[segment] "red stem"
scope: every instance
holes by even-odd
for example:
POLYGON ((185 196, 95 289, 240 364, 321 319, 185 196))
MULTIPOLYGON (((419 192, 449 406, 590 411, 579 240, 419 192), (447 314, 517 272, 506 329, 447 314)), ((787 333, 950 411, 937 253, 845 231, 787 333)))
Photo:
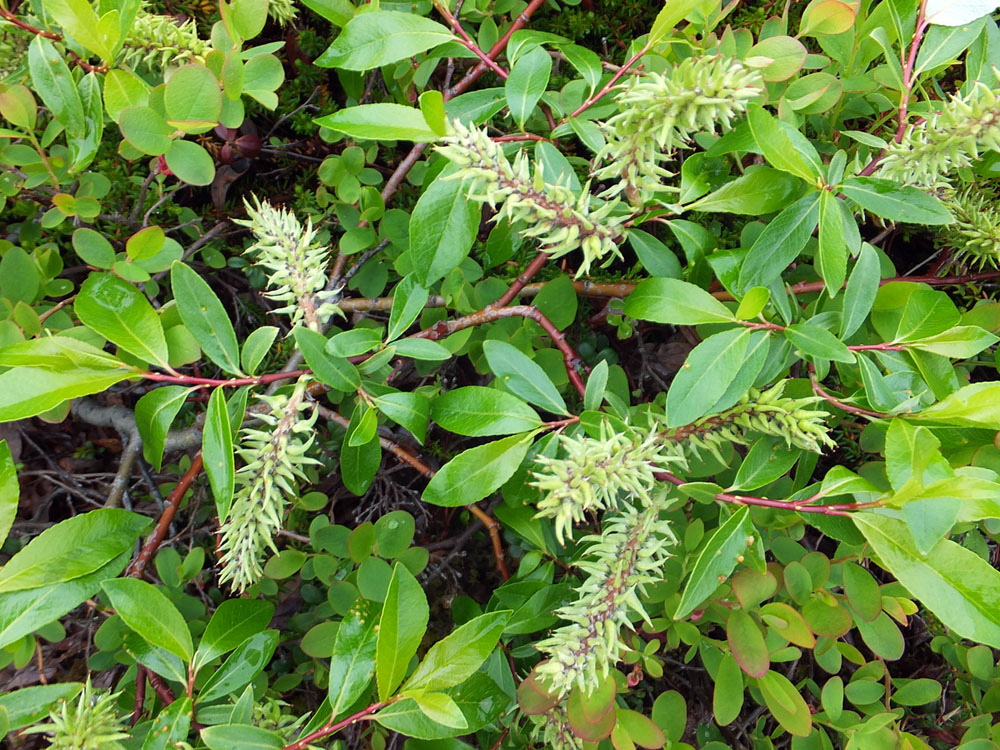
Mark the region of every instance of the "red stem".
POLYGON ((585 101, 572 113, 559 124, 567 123, 569 119, 576 117, 602 99, 625 74, 641 57, 647 53, 652 45, 648 44, 637 53, 624 64, 600 90, 585 101))
POLYGON ((224 379, 201 378, 192 376, 177 375, 177 376, 151 372, 149 371, 141 373, 145 379, 154 381, 175 383, 189 385, 197 385, 231 387, 235 387, 247 385, 263 385, 282 380, 294 378, 307 374, 311 374, 311 370, 295 370, 293 371, 283 371, 255 377, 224 379))
POLYGON ((810 363, 809 368, 810 380, 813 392, 834 406, 846 412, 857 415, 878 419, 892 418, 891 415, 856 407, 846 403, 838 399, 823 389, 818 380, 814 364, 810 363))
POLYGON ((311 743, 328 736, 359 721, 368 719, 372 714, 389 704, 389 702, 378 702, 336 723, 329 723, 297 741, 285 746, 282 750, 305 750, 311 743))

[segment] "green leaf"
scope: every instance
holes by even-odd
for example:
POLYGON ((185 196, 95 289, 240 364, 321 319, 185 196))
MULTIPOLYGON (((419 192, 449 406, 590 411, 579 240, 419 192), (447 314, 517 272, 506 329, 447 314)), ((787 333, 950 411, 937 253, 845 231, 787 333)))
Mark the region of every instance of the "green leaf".
POLYGON ((160 647, 189 663, 193 655, 192 638, 185 619, 170 600, 156 587, 144 581, 133 578, 119 578, 101 583, 103 588, 116 612, 128 626, 150 644, 160 647))
POLYGON ((429 649, 423 660, 403 686, 403 692, 413 693, 419 691, 437 691, 460 684, 477 671, 495 647, 512 613, 509 609, 480 615, 463 624, 429 649))
POLYGON ((127 367, 120 360, 85 342, 66 335, 56 335, 35 339, 31 339, 6 346, 0 349, 0 367, 40 367, 56 371, 68 371, 84 368, 96 370, 112 370, 127 367))
POLYGON ((515 394, 548 411, 559 414, 569 414, 565 404, 556 387, 538 364, 511 344, 497 340, 488 340, 483 343, 483 350, 490 368, 502 384, 515 394))
POLYGON ((241 355, 241 361, 243 368, 248 374, 253 375, 273 344, 278 332, 278 328, 273 326, 263 326, 256 329, 246 337, 243 343, 241 355))
POLYGON ((374 403, 379 411, 409 431, 417 440, 420 444, 424 444, 430 411, 430 401, 424 394, 416 392, 391 392, 374 398, 374 403))
POLYGON ((167 345, 159 317, 143 294, 126 281, 107 273, 92 273, 83 284, 74 303, 74 309, 81 322, 124 350, 146 362, 151 362, 169 370, 167 363, 167 345))
POLYGON ((112 51, 118 40, 120 32, 116 25, 112 34, 102 33, 101 21, 94 9, 87 0, 47 0, 45 9, 65 30, 89 52, 100 57, 107 62, 111 62, 113 55, 112 51))
POLYGON ((671 278, 650 278, 640 282, 625 300, 624 311, 627 316, 637 319, 675 325, 693 325, 712 323, 730 322, 734 320, 733 313, 718 300, 706 291, 690 283, 671 278))
MULTIPOLYGON (((348 439, 349 435, 345 433, 341 448, 340 462, 342 479, 347 489, 359 496, 363 495, 372 482, 381 462, 381 447, 377 435, 373 436, 371 440, 361 445, 351 446, 348 439)), ((355 415, 360 418, 360 409, 356 409, 351 421, 355 422, 355 415)))
POLYGON ((820 193, 819 214, 819 241, 815 261, 816 269, 823 280, 831 298, 835 297, 844 283, 846 276, 847 259, 849 254, 845 232, 845 221, 854 221, 853 216, 848 215, 841 202, 829 191, 824 190, 820 193))
POLYGON ((20 367, 0 374, 0 422, 14 421, 38 415, 56 407, 70 399, 103 391, 109 387, 136 374, 127 370, 92 370, 82 368, 60 372, 42 368, 20 367))
POLYGON ((643 231, 633 228, 628 231, 628 240, 643 267, 654 277, 669 278, 679 278, 681 274, 681 267, 676 255, 667 246, 654 236, 643 231))
POLYGON ((870 622, 875 620, 882 611, 882 596, 878 583, 867 570, 854 563, 844 562, 842 571, 844 592, 855 614, 862 619, 870 622))
POLYGON ((727 725, 734 721, 741 711, 744 703, 744 684, 742 671, 737 662, 730 653, 723 656, 715 676, 713 696, 713 712, 716 722, 721 726, 727 725))
POLYGON ((208 68, 201 64, 188 64, 177 68, 166 80, 163 100, 168 122, 173 126, 190 133, 205 132, 218 123, 222 107, 222 95, 220 82, 208 68))
POLYGON ((945 206, 936 198, 915 187, 901 186, 897 183, 889 180, 867 177, 853 177, 844 181, 840 188, 844 194, 863 208, 879 216, 894 221, 931 225, 948 224, 955 220, 945 206))
POLYGON ((239 365, 239 345, 230 319, 217 295, 200 275, 188 266, 178 261, 171 266, 171 286, 182 321, 195 338, 204 353, 225 371, 236 376, 242 375, 239 365))
POLYGON ((419 360, 428 361, 444 361, 452 358, 452 352, 438 342, 423 338, 408 338, 396 341, 392 344, 396 351, 396 355, 400 357, 408 357, 419 360))
POLYGON ((32 82, 32 89, 43 101, 57 121, 63 125, 70 140, 86 138, 87 126, 83 106, 75 80, 66 63, 64 57, 49 40, 40 35, 35 35, 28 47, 28 66, 32 82))
POLYGON ((122 135, 131 146, 145 154, 154 155, 161 155, 167 153, 173 142, 171 138, 173 131, 162 114, 147 105, 127 106, 121 111, 118 120, 122 135))
POLYGON ((468 725, 463 729, 445 726, 428 718, 421 710, 414 699, 408 698, 395 702, 381 710, 374 718, 385 728, 422 740, 437 740, 476 732, 496 720, 510 703, 511 697, 488 675, 479 671, 459 686, 445 691, 459 707, 468 725))
POLYGON ((102 269, 109 269, 115 261, 115 252, 113 247, 103 235, 90 228, 82 227, 74 231, 72 241, 74 249, 79 257, 87 264, 102 269))
POLYGON ((751 333, 750 329, 740 328, 727 330, 710 336, 697 345, 690 353, 671 383, 667 396, 667 423, 669 427, 680 427, 692 423, 709 412, 726 392, 731 382, 736 378, 744 359, 751 333), (707 379, 704 373, 713 373, 713 377, 707 379))
POLYGON ((738 563, 738 558, 743 557, 755 541, 755 530, 749 516, 749 507, 742 507, 721 525, 716 530, 699 555, 674 615, 675 620, 683 619, 690 614, 716 590, 720 584, 720 576, 724 581, 732 572, 738 563))
POLYGON ((232 434, 224 394, 224 388, 218 387, 213 391, 208 404, 202 444, 205 471, 208 476, 216 506, 217 515, 220 524, 224 523, 228 515, 232 501, 235 483, 235 466, 232 434))
POLYGON ((129 551, 137 537, 150 525, 150 519, 132 512, 115 508, 100 508, 62 521, 46 529, 13 555, 0 572, 0 593, 36 588, 84 577, 102 568, 123 553, 129 551))
POLYGON ((237 648, 213 674, 200 690, 198 697, 199 703, 206 704, 216 701, 248 685, 269 663, 280 638, 279 632, 275 630, 266 630, 252 635, 240 644, 237 648))
POLYGON ((257 633, 266 629, 274 614, 274 605, 265 601, 249 599, 229 599, 220 603, 206 626, 193 661, 193 667, 195 671, 223 654, 236 648, 257 633))
POLYGON ((133 261, 140 260, 146 260, 153 257, 159 253, 163 247, 166 239, 163 229, 158 226, 149 226, 132 235, 126 242, 126 256, 133 261))
POLYGON ((444 693, 435 692, 417 694, 412 698, 417 704, 422 713, 434 722, 450 727, 463 730, 468 728, 468 723, 460 709, 450 696, 444 693))
POLYGON ((893 339, 896 343, 921 339, 941 333, 959 324, 961 316, 956 306, 945 293, 924 287, 917 287, 908 297, 893 339))
POLYGON ((143 453, 146 459, 158 472, 161 468, 166 436, 177 414, 183 406, 188 395, 193 389, 177 385, 167 385, 150 391, 140 398, 135 407, 135 415, 136 425, 143 443, 143 453))
POLYGON ((861 327, 870 312, 879 288, 880 264, 876 249, 868 243, 863 243, 859 256, 848 280, 843 299, 843 314, 841 324, 841 337, 846 340, 861 327))
MULTIPOLYGON (((915 78, 925 71, 943 64, 958 57, 982 32, 987 19, 982 17, 971 23, 948 27, 950 26, 931 25, 921 45, 912 76, 915 78)), ((994 5, 983 12, 984 16, 996 9, 994 5)))
POLYGON ((900 687, 892 694, 892 701, 899 705, 910 706, 920 706, 936 701, 942 694, 942 684, 936 680, 928 678, 920 678, 904 681, 900 679, 900 687))
POLYGON ((429 617, 427 600, 422 588, 410 572, 401 563, 395 563, 379 622, 376 651, 376 676, 379 700, 384 701, 393 694, 404 678, 410 661, 415 654, 425 633, 429 617))
POLYGON ((811 711, 799 692, 789 680, 780 673, 770 670, 758 683, 766 705, 780 725, 792 735, 800 737, 808 737, 812 730, 811 711))
POLYGON ((760 678, 766 675, 770 667, 770 657, 768 647, 760 628, 754 620, 744 609, 733 609, 727 618, 726 627, 727 640, 732 656, 740 667, 742 671, 752 677, 760 678))
POLYGON ((522 400, 511 394, 492 388, 477 386, 467 386, 447 391, 433 401, 432 419, 442 428, 458 434, 476 437, 520 433, 540 427, 542 422, 536 412, 522 400))
POLYGON ((649 33, 647 44, 651 46, 657 43, 673 30, 679 22, 701 7, 701 2, 697 0, 674 0, 666 2, 654 20, 649 33))
POLYGON ((802 251, 817 225, 818 217, 819 193, 813 192, 793 203, 774 218, 760 234, 747 254, 741 267, 738 286, 744 293, 754 286, 766 286, 781 275, 787 267, 802 251))
POLYGON ((794 175, 814 185, 821 185, 823 172, 822 163, 816 150, 807 138, 790 125, 776 118, 758 104, 753 103, 748 106, 747 117, 751 132, 764 157, 773 167, 794 175))
POLYGON ((380 10, 358 15, 352 18, 333 42, 313 63, 320 67, 332 67, 349 70, 369 70, 416 55, 438 45, 453 40, 454 36, 447 28, 431 20, 411 13, 380 10))
POLYGON ((799 194, 802 182, 797 178, 785 172, 767 167, 748 168, 743 175, 734 180, 723 185, 717 190, 687 206, 685 209, 709 213, 716 212, 750 215, 760 215, 770 213, 785 207, 799 194))
POLYGON ((376 614, 375 603, 359 597, 343 619, 335 637, 331 658, 329 684, 329 699, 332 710, 332 719, 336 719, 352 706, 368 686, 374 673, 379 620, 376 614))
POLYGON ((907 342, 908 348, 917 349, 956 359, 970 358, 996 343, 1000 338, 978 326, 956 326, 935 335, 907 342))
POLYGON ((0 440, 0 548, 4 544, 16 516, 19 500, 19 484, 15 464, 10 450, 6 440, 0 440))
POLYGON ((965 386, 939 402, 910 416, 911 419, 944 423, 958 426, 977 427, 994 430, 1000 429, 1000 382, 981 382, 965 386))
POLYGON ((512 476, 523 460, 534 437, 534 432, 523 435, 515 435, 466 450, 453 458, 438 471, 427 485, 422 496, 423 501, 435 505, 447 507, 463 506, 477 502, 496 490, 512 476))
MULTIPOLYGON (((431 142, 440 138, 428 125, 419 109, 392 103, 377 103, 349 107, 313 120, 316 124, 337 131, 351 138, 362 140, 403 140, 415 142, 431 142)), ((367 18, 375 13, 369 13, 361 17, 367 18)))
POLYGON ((413 275, 422 286, 429 287, 454 269, 466 258, 477 236, 481 215, 480 204, 467 198, 461 180, 443 179, 450 173, 446 171, 443 176, 433 181, 419 198, 411 216, 409 224, 410 254, 414 268, 413 275))
POLYGON ((510 71, 504 87, 508 108, 518 126, 523 128, 524 123, 531 114, 547 87, 552 66, 552 60, 547 51, 541 46, 536 46, 530 51, 519 56, 510 71))
POLYGON ((192 185, 205 186, 211 184, 215 176, 215 166, 211 155, 200 145, 192 141, 174 140, 164 156, 168 168, 181 180, 192 185))
POLYGON ((11 691, 0 695, 0 709, 6 711, 8 720, 7 731, 13 732, 41 721, 47 717, 53 704, 62 699, 69 701, 79 693, 84 684, 77 682, 62 682, 48 685, 38 685, 11 691))
POLYGON ((947 539, 942 539, 925 555, 918 554, 916 542, 904 522, 871 512, 860 512, 851 516, 878 556, 880 563, 949 628, 959 635, 995 647, 1000 647, 1000 573, 975 553, 947 539))
POLYGON ((90 574, 62 583, 55 583, 35 588, 4 593, 0 594, 0 648, 4 648, 55 620, 75 608, 98 591, 102 582, 119 574, 124 568, 131 554, 131 550, 124 552, 90 574))
POLYGON ((214 726, 206 727, 201 730, 201 739, 210 750, 281 750, 285 745, 284 738, 276 732, 247 724, 222 724, 214 726))
POLYGON ((423 311, 429 296, 427 289, 419 285, 413 277, 407 276, 398 283, 393 291, 393 299, 386 341, 391 342, 403 334, 416 320, 423 311))
POLYGON ((369 328, 354 328, 333 335, 325 346, 325 351, 329 354, 340 357, 351 357, 366 354, 377 348, 381 342, 381 337, 377 330, 369 328))
POLYGON ((168 750, 176 747, 188 738, 193 711, 193 703, 191 698, 185 696, 177 699, 161 710, 153 721, 141 750, 168 750))
POLYGON ((597 410, 604 401, 609 375, 609 367, 606 360, 601 360, 591 371, 587 381, 584 400, 584 406, 585 410, 597 410))
POLYGON ((233 0, 231 6, 231 20, 235 31, 244 40, 254 39, 263 29, 268 17, 268 0, 233 0))
POLYGON ((727 491, 737 490, 748 492, 768 485, 787 473, 798 459, 801 453, 799 450, 790 450, 783 438, 765 436, 755 442, 741 464, 733 484, 727 491))
POLYGON ((827 359, 850 364, 855 363, 855 357, 839 339, 827 330, 818 326, 803 323, 789 326, 784 331, 785 336, 802 354, 815 359, 827 359))
POLYGON ((295 328, 293 332, 296 343, 313 374, 323 383, 343 392, 354 392, 362 383, 356 368, 345 358, 326 354, 327 339, 321 333, 300 326, 295 328))

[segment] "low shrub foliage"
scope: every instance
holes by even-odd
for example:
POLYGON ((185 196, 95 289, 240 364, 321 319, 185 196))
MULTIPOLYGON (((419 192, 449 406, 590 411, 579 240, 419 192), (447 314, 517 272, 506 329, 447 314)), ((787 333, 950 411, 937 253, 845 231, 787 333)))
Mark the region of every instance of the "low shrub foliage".
POLYGON ((1000 382, 996 381, 1000 304, 989 296, 1000 259, 1000 219, 994 206, 1000 169, 1000 35, 989 0, 819 0, 781 5, 670 0, 662 7, 516 0, 355 4, 347 0, 235 0, 177 9, 133 0, 0 2, 0 423, 0 658, 10 679, 0 697, 0 733, 14 747, 193 749, 432 748, 914 750, 999 747, 1000 574, 994 566, 1000 529, 1000 382))

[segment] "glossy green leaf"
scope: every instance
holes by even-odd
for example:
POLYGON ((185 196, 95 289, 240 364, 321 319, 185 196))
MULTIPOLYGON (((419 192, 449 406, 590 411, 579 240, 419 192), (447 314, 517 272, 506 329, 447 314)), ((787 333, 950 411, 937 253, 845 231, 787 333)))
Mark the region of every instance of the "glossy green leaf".
POLYGON ((868 177, 853 177, 845 181, 840 187, 844 194, 863 208, 881 217, 895 221, 932 225, 947 224, 955 220, 945 206, 936 198, 917 188, 909 186, 902 186, 890 180, 868 177))
POLYGON ((625 314, 633 318, 674 325, 695 325, 705 323, 720 323, 734 320, 733 313, 709 293, 693 284, 670 278, 652 278, 641 281, 626 299, 624 310, 625 314))
POLYGON ((715 676, 713 696, 713 712, 716 722, 721 726, 727 725, 734 721, 741 711, 744 703, 744 685, 742 672, 735 658, 728 654, 723 656, 715 676))
POLYGON ((232 0, 231 7, 232 14, 231 19, 235 31, 244 40, 254 39, 263 29, 268 18, 268 0, 232 0))
POLYGON ((818 326, 803 323, 789 326, 785 329, 784 334, 788 339, 803 355, 815 359, 827 359, 850 364, 855 363, 855 357, 839 339, 827 330, 818 326))
POLYGON ((468 724, 461 710, 451 697, 444 693, 438 692, 429 692, 416 694, 412 698, 416 703, 421 712, 432 721, 448 727, 453 727, 460 730, 468 729, 468 724))
POLYGON ((263 326, 256 329, 247 336, 243 343, 241 354, 241 361, 243 369, 249 374, 254 374, 273 344, 278 332, 277 328, 273 326, 263 326))
POLYGON ((496 647, 499 637, 511 615, 511 610, 502 610, 481 615, 461 625, 450 634, 431 647, 420 664, 403 686, 403 692, 436 691, 460 684, 477 671, 492 650, 496 647))
POLYGON ((252 636, 266 629, 274 614, 274 605, 265 601, 249 599, 229 599, 220 603, 206 626, 193 661, 195 671, 223 654, 236 648, 252 636))
POLYGON ((19 501, 20 489, 15 464, 7 440, 0 440, 0 547, 5 541, 16 516, 19 501))
POLYGON ((737 375, 744 358, 751 335, 751 330, 741 328, 728 330, 713 335, 704 340, 693 349, 670 385, 667 396, 667 423, 669 427, 681 427, 691 423, 710 412, 727 390, 730 384, 737 375), (705 378, 707 372, 713 373, 714 377, 705 378))
POLYGON ((162 114, 147 105, 138 105, 124 108, 121 112, 118 119, 120 128, 123 136, 129 144, 143 153, 151 155, 161 155, 167 153, 174 141, 170 137, 173 131, 162 114))
POLYGON ((978 427, 995 430, 1000 429, 1000 383, 992 382, 980 382, 965 386, 935 404, 912 415, 913 419, 969 427, 978 427))
POLYGON ((280 750, 286 745, 282 736, 276 732, 247 724, 221 724, 219 725, 206 727, 201 730, 201 739, 210 750, 276 750, 280 750))
POLYGON ((480 223, 481 211, 479 204, 468 199, 462 181, 440 177, 429 185, 417 201, 409 222, 410 255, 414 266, 414 277, 423 287, 429 287, 454 269, 465 259, 475 240, 480 223))
POLYGON ((0 709, 6 710, 8 721, 7 730, 13 732, 45 719, 53 705, 61 699, 70 700, 76 696, 84 685, 78 682, 61 682, 47 685, 37 685, 10 691, 0 695, 0 709))
POLYGON ((351 707, 369 685, 375 670, 378 619, 374 603, 360 597, 344 617, 335 637, 330 664, 329 699, 334 719, 351 707))
POLYGON ((518 126, 523 127, 524 123, 531 114, 548 85, 552 64, 552 59, 543 47, 537 46, 530 51, 519 56, 511 69, 508 77, 505 82, 505 91, 508 108, 518 126))
POLYGON ((397 284, 394 290, 386 341, 391 342, 403 334, 416 320, 424 309, 429 295, 428 290, 421 286, 411 277, 406 277, 397 284))
MULTIPOLYGON (((313 120, 317 124, 343 134, 351 138, 362 140, 402 140, 416 142, 432 142, 440 137, 427 123, 419 109, 393 103, 377 103, 349 107, 313 120)), ((368 17, 375 14, 368 13, 361 17, 368 17)))
POLYGON ((477 386, 466 386, 445 392, 433 401, 432 418, 442 428, 458 434, 476 437, 520 433, 540 427, 542 423, 535 410, 514 395, 492 388, 477 386))
POLYGON ((510 703, 510 696, 490 676, 478 671, 460 686, 444 691, 461 710, 467 724, 464 729, 446 726, 430 719, 421 711, 414 699, 408 698, 395 702, 379 711, 374 718, 385 728, 402 733, 409 737, 426 740, 437 740, 476 732, 497 719, 510 703))
POLYGON ((927 555, 919 555, 912 536, 903 521, 869 512, 862 512, 851 516, 885 567, 947 626, 959 635, 995 647, 1000 647, 1000 573, 973 552, 947 539, 941 539, 927 555))
POLYGON ((738 286, 744 292, 755 286, 766 286, 784 272, 787 267, 802 251, 817 225, 818 217, 819 193, 813 192, 800 199, 786 208, 772 220, 758 237, 744 259, 740 272, 738 286))
POLYGON ((102 269, 109 269, 115 261, 115 251, 110 242, 101 234, 90 228, 82 227, 74 231, 72 241, 74 249, 79 257, 87 264, 102 269))
POLYGON ((425 440, 431 405, 430 401, 423 393, 411 392, 397 392, 385 394, 374 399, 375 406, 382 413, 406 429, 422 444, 425 440))
POLYGON ((733 484, 727 491, 737 490, 747 492, 757 489, 773 482, 788 472, 798 459, 800 451, 790 450, 783 438, 765 436, 757 440, 747 453, 740 466, 733 484))
POLYGON ((764 157, 772 166, 796 176, 813 184, 817 184, 822 180, 823 170, 821 161, 816 150, 806 137, 790 125, 776 118, 758 104, 750 104, 747 111, 747 119, 754 138, 764 157))
POLYGON ((398 562, 394 567, 380 618, 377 640, 375 668, 379 699, 383 701, 393 694, 404 678, 410 661, 415 654, 426 630, 429 616, 429 610, 426 597, 420 585, 409 571, 398 562))
POLYGON ((655 237, 641 230, 632 228, 628 234, 628 240, 644 268, 654 277, 678 279, 681 275, 681 267, 676 255, 665 244, 655 237))
POLYGON ((50 40, 40 35, 35 35, 28 47, 28 66, 31 78, 33 91, 40 97, 57 121, 63 125, 70 139, 85 139, 87 128, 83 105, 74 78, 63 57, 50 40))
POLYGON ((189 132, 203 132, 214 126, 218 121, 221 114, 222 96, 220 82, 206 66, 197 64, 188 64, 175 69, 166 80, 164 95, 164 105, 168 119, 171 123, 189 132))
POLYGON ((306 363, 320 381, 338 390, 352 393, 361 385, 360 377, 355 367, 343 357, 330 355, 326 351, 327 339, 319 332, 299 326, 293 332, 296 343, 302 353, 306 363))
POLYGON ((648 44, 652 45, 657 43, 675 28, 677 24, 694 11, 701 7, 698 0, 677 0, 679 1, 665 3, 663 8, 659 12, 654 20, 649 33, 648 44))
POLYGON ((144 581, 133 578, 120 578, 104 582, 102 586, 116 612, 129 627, 149 643, 158 646, 188 662, 193 655, 192 638, 185 619, 170 600, 156 587, 144 581))
POLYGON ((167 369, 167 346, 159 316, 142 293, 126 281, 106 273, 92 273, 83 284, 74 303, 74 309, 81 322, 124 350, 144 361, 153 363, 167 369))
POLYGON ((859 256, 848 280, 843 299, 843 313, 840 332, 842 339, 846 339, 860 328, 871 310, 879 287, 880 265, 877 252, 873 246, 863 242, 859 256))
POLYGON ((368 70, 416 55, 455 38, 447 28, 429 19, 407 12, 380 10, 358 15, 352 18, 333 42, 313 63, 320 67, 333 67, 349 70, 368 70))
POLYGON ((236 376, 242 375, 239 365, 239 345, 230 319, 217 295, 200 275, 188 266, 176 261, 171 268, 171 285, 181 318, 188 329, 193 335, 204 353, 225 371, 236 376))
POLYGON ((935 335, 907 342, 908 347, 956 359, 970 358, 996 343, 999 339, 991 333, 977 326, 956 326, 935 335))
POLYGON ((483 343, 483 350, 490 367, 499 382, 515 394, 536 405, 553 413, 568 414, 565 402, 552 382, 541 367, 537 363, 511 344, 497 340, 488 340, 483 343))
POLYGON ((209 479, 216 505, 216 510, 220 525, 228 517, 235 485, 235 466, 232 434, 223 388, 216 387, 209 400, 203 434, 202 449, 205 471, 209 479))
POLYGON ((794 176, 779 170, 761 166, 749 169, 741 176, 734 180, 725 184, 715 191, 687 206, 688 210, 729 213, 748 215, 760 215, 770 213, 786 207, 799 193, 802 182, 794 176))
POLYGON ((100 588, 102 582, 120 574, 132 553, 130 549, 88 574, 62 583, 54 583, 30 589, 0 593, 0 648, 4 648, 50 623, 70 611, 95 594, 100 588))
POLYGON ((243 641, 213 674, 202 687, 198 695, 199 703, 207 704, 225 697, 249 684, 269 663, 280 638, 278 630, 264 630, 253 635, 243 641))
POLYGON ((469 505, 484 498, 496 490, 512 477, 524 458, 534 438, 534 433, 515 435, 471 448, 455 456, 438 471, 427 485, 422 496, 423 501, 435 505, 449 507, 469 505))
POLYGON ((136 402, 135 413, 136 425, 143 443, 143 453, 145 458, 157 471, 161 469, 166 437, 174 420, 192 389, 177 385, 168 385, 149 391, 136 402))
POLYGON ((845 281, 849 251, 845 231, 845 221, 853 222, 854 218, 843 206, 841 201, 830 192, 825 190, 820 193, 818 245, 815 260, 815 266, 822 279, 831 298, 836 296, 845 281))
POLYGON ((66 335, 56 335, 33 339, 9 345, 0 349, 0 367, 39 367, 57 371, 73 371, 83 368, 95 370, 112 370, 127 367, 122 361, 99 349, 85 342, 66 335))
POLYGON ((750 517, 748 507, 742 507, 717 528, 698 556, 673 618, 677 621, 687 617, 719 587, 720 583, 729 577, 747 551, 755 542, 756 533, 750 517))
POLYGON ((142 750, 166 750, 174 748, 188 737, 193 711, 193 703, 191 698, 184 696, 178 698, 159 712, 155 718, 142 746, 142 750))
POLYGON ((0 593, 36 588, 84 577, 100 569, 131 548, 136 539, 150 525, 150 519, 127 510, 115 508, 100 508, 64 520, 46 529, 11 557, 0 571, 0 593))

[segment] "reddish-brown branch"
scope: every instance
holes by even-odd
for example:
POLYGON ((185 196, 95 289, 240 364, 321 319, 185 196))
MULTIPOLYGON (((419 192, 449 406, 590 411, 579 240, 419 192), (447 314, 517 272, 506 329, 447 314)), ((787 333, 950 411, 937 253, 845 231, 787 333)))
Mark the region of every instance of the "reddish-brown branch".
POLYGON ((367 719, 373 714, 390 703, 391 701, 376 703, 336 723, 332 722, 327 724, 293 743, 286 745, 282 750, 303 750, 313 743, 353 724, 367 719))
POLYGON ((566 340, 564 335, 537 307, 524 305, 502 307, 492 304, 475 313, 449 321, 442 321, 429 328, 417 333, 412 336, 434 340, 438 340, 458 331, 504 318, 521 317, 532 320, 542 327, 559 350, 563 353, 565 365, 569 379, 579 394, 583 399, 586 389, 578 369, 584 367, 582 360, 566 340))
POLYGON ((813 392, 837 408, 843 411, 860 416, 865 416, 870 418, 879 419, 891 418, 891 415, 858 407, 853 406, 838 399, 823 389, 818 380, 814 364, 809 363, 809 374, 813 392))
POLYGON ((647 44, 614 73, 611 79, 597 92, 585 101, 573 112, 559 124, 567 122, 572 118, 576 117, 602 99, 642 56, 647 53, 651 46, 647 44))
MULTIPOLYGON (((826 515, 833 515, 848 516, 850 512, 880 506, 880 502, 873 502, 857 504, 811 504, 813 497, 803 502, 790 502, 750 496, 735 495, 723 492, 715 494, 715 499, 721 502, 739 505, 747 505, 780 509, 805 513, 816 513, 826 515)), ((685 485, 686 481, 668 472, 656 472, 654 476, 678 486, 685 485)))
POLYGON ((129 726, 135 726, 141 717, 145 700, 147 680, 147 671, 145 667, 140 664, 137 667, 137 673, 135 687, 135 697, 133 705, 133 711, 129 726))
MULTIPOLYGON (((164 509, 153 531, 146 540, 138 555, 126 572, 128 576, 141 578, 163 540, 185 494, 203 469, 203 459, 200 452, 194 458, 190 466, 166 500, 164 509)), ((149 672, 150 683, 156 688, 153 678, 153 673, 149 672)))
POLYGON ((282 371, 255 377, 224 379, 201 378, 192 376, 160 374, 148 371, 141 373, 142 377, 148 380, 186 385, 196 385, 230 387, 264 385, 277 381, 295 378, 311 373, 311 370, 294 370, 292 371, 282 371))
POLYGON ((539 252, 503 295, 493 304, 502 307, 509 305, 521 292, 535 274, 543 267, 550 257, 548 253, 539 252))
POLYGON ((159 699, 164 705, 168 705, 174 702, 175 697, 171 689, 161 677, 150 669, 146 671, 148 682, 153 688, 159 699))
POLYGON ((453 29, 459 36, 463 45, 479 58, 482 63, 486 65, 505 81, 508 77, 508 73, 502 68, 480 48, 464 29, 459 20, 448 8, 435 0, 434 5, 442 16, 446 19, 453 29))
MULTIPOLYGON (((15 26, 38 36, 59 42, 63 42, 63 37, 58 34, 39 29, 28 24, 19 18, 13 13, 4 7, 0 5, 0 17, 9 22, 15 26)), ((96 66, 89 63, 71 50, 67 49, 66 51, 72 58, 75 63, 89 72, 104 73, 108 72, 109 68, 105 65, 100 65, 96 66)))

